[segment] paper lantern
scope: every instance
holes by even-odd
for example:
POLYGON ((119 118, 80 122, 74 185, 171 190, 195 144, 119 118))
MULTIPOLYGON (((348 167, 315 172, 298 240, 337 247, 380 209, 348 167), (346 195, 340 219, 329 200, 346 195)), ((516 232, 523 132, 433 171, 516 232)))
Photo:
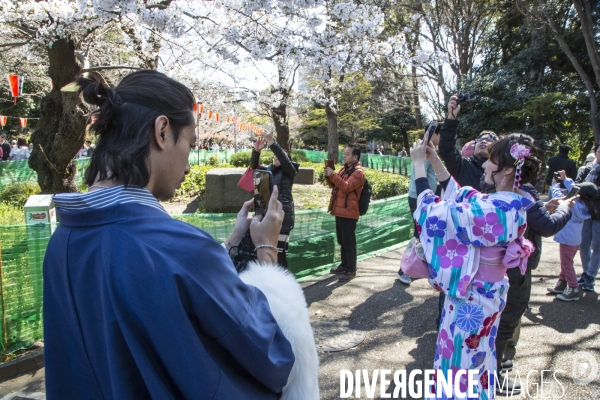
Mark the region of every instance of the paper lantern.
POLYGON ((215 113, 215 118, 218 123, 219 121, 219 113, 215 113))
POLYGON ((19 118, 19 120, 21 128, 26 128, 27 124, 27 118, 19 118))
POLYGON ((0 126, 4 127, 6 124, 7 120, 7 116, 0 116, 0 126))
POLYGON ((208 119, 211 119, 213 114, 213 111, 212 110, 208 110, 208 119))
POLYGON ((14 97, 20 97, 22 94, 23 78, 22 76, 14 75, 8 75, 8 79, 11 95, 14 97))
POLYGON ((198 111, 198 105, 199 107, 198 103, 194 103, 193 105, 193 109, 194 113, 197 113, 198 111))
POLYGON ((202 104, 200 104, 199 107, 199 114, 202 115, 204 109, 204 105, 202 104))
POLYGON ((21 96, 22 94, 23 81, 23 77, 22 76, 12 75, 8 75, 8 80, 10 88, 11 94, 14 98, 14 104, 16 104, 17 98, 21 96))
POLYGON ((229 123, 230 121, 230 116, 227 116, 226 118, 226 122, 229 123))

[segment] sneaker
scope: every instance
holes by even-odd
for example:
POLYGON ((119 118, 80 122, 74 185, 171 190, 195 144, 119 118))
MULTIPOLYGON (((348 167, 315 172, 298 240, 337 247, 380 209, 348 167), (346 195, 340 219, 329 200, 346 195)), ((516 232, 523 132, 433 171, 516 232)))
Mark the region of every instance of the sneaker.
POLYGON ((397 272, 398 280, 402 283, 408 285, 410 285, 412 280, 410 279, 412 278, 402 272, 402 270, 401 270, 397 272))
POLYGON ((331 269, 330 272, 332 274, 343 274, 347 272, 345 268, 340 265, 339 266, 331 269))
POLYGON ((348 282, 355 278, 356 276, 356 271, 347 271, 339 277, 338 281, 341 282, 348 282))
POLYGON ((587 274, 583 273, 582 274, 578 279, 578 281, 577 281, 579 285, 583 284, 584 283, 587 276, 587 274))
POLYGON ((567 286, 564 291, 563 293, 557 295, 556 298, 563 301, 576 301, 580 299, 579 290, 578 288, 572 288, 568 286, 567 286))
POLYGON ((518 381, 514 381, 505 377, 500 373, 496 382, 496 394, 500 396, 507 396, 515 394, 519 395, 522 389, 520 384, 518 381))
POLYGON ((580 284, 580 288, 583 290, 590 291, 594 292, 595 279, 587 275, 586 275, 582 284, 580 284))
POLYGON ((512 371, 513 367, 513 363, 512 360, 505 360, 501 362, 502 372, 508 372, 512 371))
POLYGON ((554 287, 548 287, 547 290, 552 293, 557 294, 563 293, 563 292, 567 286, 567 282, 559 279, 554 287))

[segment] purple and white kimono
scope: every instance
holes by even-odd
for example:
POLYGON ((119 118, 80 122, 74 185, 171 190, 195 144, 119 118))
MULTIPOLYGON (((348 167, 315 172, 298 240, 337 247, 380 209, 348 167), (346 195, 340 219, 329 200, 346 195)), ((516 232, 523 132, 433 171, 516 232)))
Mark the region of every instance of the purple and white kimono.
MULTIPOLYGON (((526 228, 526 210, 532 203, 531 199, 512 192, 502 192, 491 194, 482 194, 469 187, 461 188, 451 177, 440 199, 430 189, 419 194, 417 209, 414 214, 420 233, 420 238, 430 271, 429 283, 437 290, 447 295, 441 318, 434 363, 434 368, 448 377, 448 371, 452 371, 453 378, 458 370, 479 370, 478 384, 475 390, 479 399, 494 398, 494 373, 496 369, 495 340, 500 314, 505 307, 508 283, 505 273, 507 268, 520 267, 523 274, 527 266, 527 258, 532 248, 531 244, 522 238, 526 228)), ((455 396, 442 398, 467 398, 456 391, 466 393, 467 379, 466 374, 458 387, 453 387, 455 396)))

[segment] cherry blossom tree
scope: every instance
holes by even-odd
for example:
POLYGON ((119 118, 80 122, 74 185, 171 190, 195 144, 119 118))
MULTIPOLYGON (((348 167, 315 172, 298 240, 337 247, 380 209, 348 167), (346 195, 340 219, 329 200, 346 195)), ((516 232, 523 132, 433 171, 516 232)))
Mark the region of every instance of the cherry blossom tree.
MULTIPOLYGON (((130 40, 130 51, 146 54, 138 65, 126 67, 130 69, 156 67, 156 54, 160 45, 157 35, 161 34, 177 36, 183 34, 181 20, 182 10, 172 1, 153 2, 149 1, 87 0, 78 1, 62 0, 24 0, 20 1, 2 0, 0 4, 0 24, 4 30, 5 48, 26 50, 28 54, 33 54, 46 60, 53 89, 42 99, 40 119, 31 138, 34 148, 29 164, 38 174, 38 181, 43 193, 53 193, 77 190, 74 181, 75 165, 72 160, 84 141, 85 128, 90 110, 76 94, 77 88, 69 84, 84 73, 96 74, 98 70, 115 67, 101 65, 89 68, 87 55, 108 42, 105 35, 116 30, 124 33, 130 40)), ((114 46, 110 51, 106 50, 97 53, 105 56, 115 51, 114 46)))

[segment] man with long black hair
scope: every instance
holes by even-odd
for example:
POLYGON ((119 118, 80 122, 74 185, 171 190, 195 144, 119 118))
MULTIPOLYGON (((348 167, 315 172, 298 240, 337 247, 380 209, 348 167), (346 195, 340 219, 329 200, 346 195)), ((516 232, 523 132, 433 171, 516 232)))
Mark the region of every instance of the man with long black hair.
POLYGON ((171 198, 190 170, 188 155, 195 144, 194 97, 185 86, 156 71, 141 71, 127 75, 114 90, 87 79, 78 80, 85 102, 99 106, 97 121, 90 127, 100 139, 85 176, 90 192, 54 195, 60 225, 50 239, 44 262, 44 323, 46 388, 48 399, 130 399, 145 398, 168 399, 278 399, 288 381, 295 359, 291 346, 274 318, 264 293, 240 279, 228 254, 250 227, 259 262, 275 263, 277 258, 277 239, 283 215, 275 187, 265 218, 248 218, 253 201, 246 202, 238 216, 233 234, 221 245, 206 232, 169 216, 158 201, 171 198))

